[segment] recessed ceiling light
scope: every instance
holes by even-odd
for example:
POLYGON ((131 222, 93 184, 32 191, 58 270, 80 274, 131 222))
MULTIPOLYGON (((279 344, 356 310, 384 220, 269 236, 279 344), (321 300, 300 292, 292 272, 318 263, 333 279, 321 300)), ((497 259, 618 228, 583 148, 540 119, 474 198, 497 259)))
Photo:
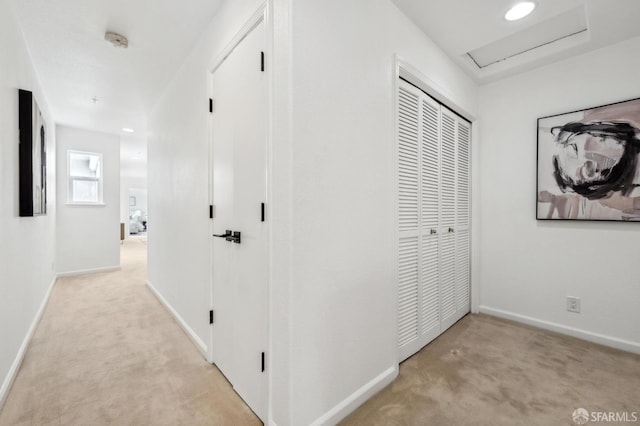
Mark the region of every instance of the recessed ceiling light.
POLYGON ((129 128, 122 128, 122 131, 129 133, 132 133, 136 130, 129 128))
POLYGON ((535 9, 536 5, 533 1, 526 1, 524 2, 520 2, 515 5, 505 13, 505 19, 509 21, 513 21, 521 19, 525 17, 531 13, 535 9))

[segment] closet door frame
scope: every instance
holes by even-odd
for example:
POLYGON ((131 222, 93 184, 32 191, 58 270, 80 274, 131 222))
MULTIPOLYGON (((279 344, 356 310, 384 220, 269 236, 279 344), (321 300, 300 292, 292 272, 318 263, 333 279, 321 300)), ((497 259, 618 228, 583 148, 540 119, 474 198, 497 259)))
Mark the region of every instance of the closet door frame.
MULTIPOLYGON (((391 157, 394 162, 393 167, 395 179, 399 177, 399 157, 398 153, 399 141, 398 135, 399 123, 399 98, 401 78, 417 88, 470 124, 473 132, 475 119, 475 114, 469 109, 464 107, 462 103, 453 101, 449 91, 441 87, 399 56, 395 54, 393 66, 393 73, 394 77, 392 87, 394 103, 393 125, 394 131, 394 149, 395 155, 391 157)), ((477 274, 473 266, 474 251, 472 225, 473 220, 472 201, 472 156, 469 154, 469 195, 469 219, 468 228, 469 242, 468 246, 469 254, 468 270, 469 278, 469 303, 465 313, 459 314, 463 310, 458 309, 456 313, 457 321, 468 312, 478 312, 477 299, 473 298, 476 292, 475 284, 478 280, 474 279, 477 274)), ((396 243, 393 248, 393 255, 395 263, 395 271, 399 270, 398 244, 400 240, 399 221, 399 192, 396 186, 394 193, 395 217, 394 226, 396 243)), ((392 286, 393 295, 392 299, 395 303, 396 311, 399 306, 399 297, 397 286, 392 286)), ((393 345, 397 348, 398 364, 402 360, 400 351, 398 347, 399 335, 395 333, 393 345)), ((399 334, 399 312, 396 316, 396 329, 399 334)), ((470 140, 474 140, 474 136, 470 135, 470 140)), ((471 143, 468 148, 471 152, 471 143)), ((438 240, 441 238, 439 231, 438 240)))

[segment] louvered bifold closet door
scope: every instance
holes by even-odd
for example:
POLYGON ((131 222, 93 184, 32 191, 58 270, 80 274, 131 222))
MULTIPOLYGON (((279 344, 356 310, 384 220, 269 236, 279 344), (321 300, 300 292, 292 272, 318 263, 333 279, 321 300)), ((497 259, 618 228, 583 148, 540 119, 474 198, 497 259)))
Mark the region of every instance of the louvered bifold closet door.
POLYGON ((431 98, 423 94, 421 98, 422 104, 421 153, 421 183, 420 192, 421 214, 421 249, 420 264, 421 272, 420 293, 421 325, 420 323, 421 345, 425 345, 440 334, 440 295, 439 286, 440 278, 439 245, 440 173, 440 105, 431 98))
POLYGON ((441 181, 440 230, 441 234, 440 243, 440 293, 441 327, 443 331, 456 321, 456 276, 455 237, 456 213, 456 126, 457 116, 445 108, 441 106, 441 181))
POLYGON ((398 107, 398 214, 398 267, 398 341, 401 360, 414 353, 420 348, 419 335, 419 294, 420 272, 419 264, 420 254, 419 192, 420 184, 420 136, 421 112, 420 93, 412 87, 407 85, 401 85, 399 90, 398 107))
POLYGON ((470 152, 471 130, 470 124, 465 120, 458 118, 457 127, 457 157, 456 210, 455 242, 456 264, 456 302, 457 316, 461 317, 470 311, 470 203, 471 199, 470 188, 470 152))
POLYGON ((457 321, 469 311, 469 253, 470 197, 469 191, 470 141, 470 124, 417 88, 401 80, 399 85, 398 114, 398 301, 399 353, 401 361, 415 353, 457 321))

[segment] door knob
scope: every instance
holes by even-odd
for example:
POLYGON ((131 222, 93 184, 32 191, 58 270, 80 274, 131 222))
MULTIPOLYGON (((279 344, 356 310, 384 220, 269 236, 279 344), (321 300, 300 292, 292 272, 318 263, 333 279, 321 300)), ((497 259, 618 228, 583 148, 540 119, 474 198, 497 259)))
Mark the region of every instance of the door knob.
POLYGON ((231 230, 227 230, 226 229, 225 234, 221 234, 219 235, 213 234, 214 237, 227 238, 232 236, 232 232, 231 230))
POLYGON ((226 230, 224 234, 218 234, 220 235, 213 234, 214 237, 225 238, 225 240, 229 242, 233 242, 239 244, 241 243, 241 232, 237 231, 226 230))
POLYGON ((448 228, 448 232, 450 233, 454 232, 454 228, 450 228, 452 227, 448 228))
POLYGON ((430 232, 431 235, 436 234, 437 234, 437 230, 435 229, 431 229, 430 232))

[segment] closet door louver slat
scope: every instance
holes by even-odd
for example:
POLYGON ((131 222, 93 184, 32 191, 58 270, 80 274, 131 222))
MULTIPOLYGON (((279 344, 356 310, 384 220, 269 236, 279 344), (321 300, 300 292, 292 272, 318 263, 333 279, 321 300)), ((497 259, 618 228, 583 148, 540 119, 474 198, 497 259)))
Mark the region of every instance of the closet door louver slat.
POLYGON ((453 116, 443 112, 441 116, 442 121, 441 136, 441 163, 440 167, 441 175, 441 199, 440 212, 441 226, 446 233, 451 228, 455 227, 455 203, 456 199, 455 186, 455 151, 456 135, 455 120, 453 116))
POLYGON ((418 237, 410 237, 408 238, 401 238, 399 245, 399 296, 398 300, 399 304, 399 345, 402 347, 410 343, 418 337, 418 314, 417 310, 418 302, 418 237))
POLYGON ((438 213, 439 209, 439 142, 440 132, 439 105, 432 101, 423 100, 422 105, 422 125, 421 140, 422 144, 421 161, 421 219, 423 228, 434 229, 438 227, 439 219, 438 213))
POLYGON ((470 127, 467 123, 458 119, 457 128, 457 139, 456 143, 457 147, 457 185, 456 192, 457 212, 456 225, 459 227, 468 228, 470 221, 470 127))
POLYGON ((399 225, 401 231, 417 230, 418 226, 418 175, 419 171, 418 152, 419 147, 418 142, 419 123, 418 122, 418 97, 409 92, 401 91, 400 95, 399 146, 399 213, 400 221, 399 225))
POLYGON ((468 312, 470 307, 470 245, 469 230, 464 230, 456 233, 455 250, 455 280, 456 310, 458 311, 463 310, 468 312))
POLYGON ((423 237, 421 265, 422 270, 421 301, 420 305, 422 321, 421 327, 421 333, 426 334, 435 331, 439 335, 440 327, 440 293, 439 284, 440 278, 439 255, 439 243, 437 237, 423 237))

